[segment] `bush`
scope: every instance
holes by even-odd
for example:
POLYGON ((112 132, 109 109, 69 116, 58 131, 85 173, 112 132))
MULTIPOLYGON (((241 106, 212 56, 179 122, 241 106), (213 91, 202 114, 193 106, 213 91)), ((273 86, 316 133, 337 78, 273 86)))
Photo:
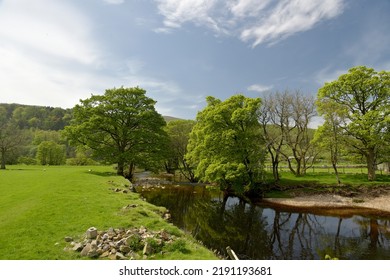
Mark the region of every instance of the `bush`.
POLYGON ((29 157, 25 156, 22 156, 18 158, 18 162, 19 164, 32 165, 36 165, 37 163, 36 159, 34 158, 29 157))

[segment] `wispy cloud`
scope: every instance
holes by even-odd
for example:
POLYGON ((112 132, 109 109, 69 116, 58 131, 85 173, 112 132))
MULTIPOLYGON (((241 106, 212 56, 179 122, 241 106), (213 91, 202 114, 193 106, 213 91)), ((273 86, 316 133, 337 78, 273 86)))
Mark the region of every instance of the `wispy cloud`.
POLYGON ((275 8, 267 12, 265 17, 264 17, 257 23, 252 26, 246 27, 242 32, 240 38, 244 41, 254 41, 252 45, 255 46, 264 43, 272 43, 290 36, 296 33, 306 31, 312 28, 321 21, 333 18, 340 14, 343 10, 343 4, 342 0, 323 0, 319 1, 307 0, 283 0, 278 3, 275 8))
POLYGON ((252 85, 247 88, 249 91, 253 91, 260 92, 260 93, 268 91, 272 89, 274 87, 271 85, 272 86, 268 85, 254 84, 252 85))
POLYGON ((344 0, 280 0, 276 1, 264 0, 164 0, 156 0, 160 14, 164 16, 163 26, 158 30, 166 32, 182 27, 183 23, 190 22, 200 26, 205 26, 211 29, 218 34, 227 34, 232 36, 236 36, 245 42, 249 42, 254 47, 260 44, 272 44, 297 33, 306 31, 313 28, 322 21, 331 19, 341 14, 344 9, 344 0))
POLYGON ((238 18, 242 18, 253 17, 258 16, 260 12, 264 9, 270 4, 271 0, 234 0, 232 1, 228 1, 227 4, 230 11, 234 17, 238 18))
MULTIPOLYGON (((164 16, 164 26, 167 28, 180 28, 184 23, 188 22, 192 22, 198 25, 206 26, 212 29, 217 32, 221 32, 222 30, 219 25, 217 21, 212 16, 215 7, 219 0, 156 0, 160 14, 164 16)), ((159 29, 165 31, 167 29, 159 29)))

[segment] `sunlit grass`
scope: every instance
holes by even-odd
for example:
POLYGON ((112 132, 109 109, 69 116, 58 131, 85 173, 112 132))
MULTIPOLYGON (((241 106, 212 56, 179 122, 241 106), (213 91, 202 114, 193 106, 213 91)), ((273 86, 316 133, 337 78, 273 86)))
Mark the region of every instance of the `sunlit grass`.
MULTIPOLYGON (((116 187, 123 188, 128 182, 124 178, 116 176, 112 167, 97 166, 91 167, 69 167, 9 166, 7 170, 0 170, 0 259, 79 259, 79 254, 64 251, 64 247, 68 244, 64 241, 64 236, 70 236, 76 239, 81 237, 89 227, 93 226, 99 229, 139 227, 144 226, 152 230, 164 229, 177 235, 183 235, 181 231, 161 218, 164 208, 149 204, 140 199, 138 194, 130 193, 125 194, 115 192, 111 189, 116 187), (136 208, 124 211, 123 207, 129 204, 138 204, 136 208)), ((198 247, 189 254, 185 254, 184 258, 205 259, 215 258, 213 254, 202 247, 198 247)), ((181 257, 175 251, 173 255, 166 254, 165 258, 181 257)), ((192 240, 192 237, 185 236, 186 240, 192 240)))

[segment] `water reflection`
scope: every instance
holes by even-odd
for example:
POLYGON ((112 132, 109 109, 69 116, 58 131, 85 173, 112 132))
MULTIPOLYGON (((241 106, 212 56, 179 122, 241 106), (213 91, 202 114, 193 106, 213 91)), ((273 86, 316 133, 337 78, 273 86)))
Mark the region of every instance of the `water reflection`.
POLYGON ((169 185, 163 188, 150 188, 138 189, 148 201, 154 204, 164 206, 170 210, 174 224, 191 234, 210 248, 226 254, 225 249, 229 245, 241 259, 323 259, 326 254, 343 259, 390 259, 390 216, 347 214, 339 211, 331 214, 318 212, 314 213, 280 208, 272 208, 267 205, 253 205, 234 197, 224 198, 220 191, 209 191, 205 187, 169 185))

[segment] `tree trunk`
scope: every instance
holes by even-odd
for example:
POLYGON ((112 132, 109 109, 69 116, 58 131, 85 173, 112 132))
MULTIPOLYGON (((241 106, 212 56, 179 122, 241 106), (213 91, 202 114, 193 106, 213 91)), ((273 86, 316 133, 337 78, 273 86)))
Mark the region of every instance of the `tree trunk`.
POLYGON ((376 172, 376 160, 375 149, 370 147, 366 155, 367 160, 368 176, 368 180, 371 181, 375 181, 376 177, 375 170, 376 172))
POLYGON ((6 169, 5 162, 5 150, 3 149, 1 149, 1 165, 0 169, 6 169))
POLYGON ((332 164, 333 168, 335 172, 335 173, 338 183, 339 186, 341 183, 338 171, 337 166, 333 161, 332 164))
POLYGON ((278 170, 279 161, 277 160, 276 160, 272 162, 272 167, 273 175, 275 182, 277 182, 281 179, 280 178, 278 170))
POLYGON ((134 178, 135 164, 133 163, 131 163, 130 162, 128 171, 125 177, 127 179, 131 182, 133 182, 134 178))
POLYGON ((119 161, 117 164, 117 175, 122 176, 124 176, 124 163, 123 161, 119 161))

